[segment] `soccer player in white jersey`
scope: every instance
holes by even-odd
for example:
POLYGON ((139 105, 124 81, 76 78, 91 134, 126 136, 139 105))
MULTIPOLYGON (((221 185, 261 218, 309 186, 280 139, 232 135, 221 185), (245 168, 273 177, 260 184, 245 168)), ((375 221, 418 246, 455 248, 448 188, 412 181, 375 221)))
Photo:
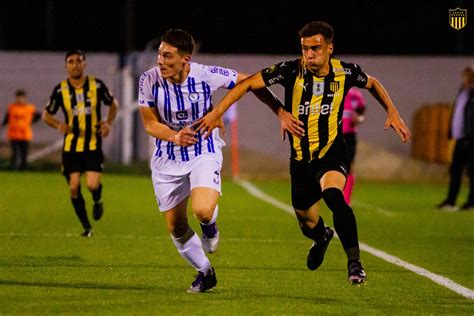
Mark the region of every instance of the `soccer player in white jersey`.
MULTIPOLYGON (((229 89, 248 76, 234 70, 190 62, 195 41, 189 33, 180 29, 168 30, 162 37, 159 48, 157 65, 142 74, 139 83, 139 104, 144 126, 148 134, 156 138, 156 148, 151 159, 152 180, 159 209, 164 214, 172 240, 181 256, 198 271, 197 277, 187 292, 199 293, 211 289, 217 284, 215 272, 205 252, 212 253, 216 251, 219 238, 219 233, 216 223, 218 208, 217 202, 221 192, 221 179, 220 174, 222 163, 221 148, 224 144, 217 129, 209 135, 199 135, 190 126, 212 109, 212 93, 219 88, 229 89), (191 196, 191 208, 202 229, 202 241, 187 223, 187 204, 191 196)), ((282 129, 298 137, 302 132, 301 123, 290 114, 284 110, 280 101, 267 89, 261 89, 255 93, 258 98, 267 104, 280 118, 282 129)))

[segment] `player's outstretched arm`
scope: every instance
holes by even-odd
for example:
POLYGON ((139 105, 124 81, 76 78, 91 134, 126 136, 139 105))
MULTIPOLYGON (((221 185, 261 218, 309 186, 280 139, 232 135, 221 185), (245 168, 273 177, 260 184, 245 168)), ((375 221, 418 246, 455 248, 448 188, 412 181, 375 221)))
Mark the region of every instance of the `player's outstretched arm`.
POLYGON ((253 91, 255 95, 259 100, 267 105, 275 114, 279 118, 281 127, 281 137, 284 141, 286 132, 291 133, 295 137, 300 139, 304 136, 305 132, 304 128, 302 126, 305 124, 296 118, 289 112, 284 109, 284 106, 278 97, 269 89, 267 87, 253 91))
POLYGON ((148 134, 156 138, 172 142, 179 146, 189 146, 195 144, 197 141, 195 134, 196 134, 189 126, 184 128, 177 132, 171 129, 166 125, 161 122, 159 115, 156 109, 147 107, 140 107, 140 112, 145 129, 148 134))
POLYGON ((203 135, 208 135, 217 127, 221 127, 222 123, 221 117, 229 107, 237 101, 244 95, 249 91, 256 90, 266 87, 259 73, 257 73, 249 77, 244 80, 237 83, 221 100, 214 108, 213 110, 209 112, 202 118, 195 123, 193 127, 203 135))
POLYGON ((403 142, 408 142, 411 138, 411 133, 408 127, 400 116, 398 111, 387 92, 381 83, 374 77, 368 75, 367 85, 364 87, 370 91, 370 92, 384 108, 387 113, 387 118, 385 122, 384 129, 388 129, 390 127, 397 133, 403 142))
POLYGON ((280 119, 283 128, 299 138, 304 134, 304 130, 299 126, 303 124, 295 118, 281 107, 280 102, 267 88, 260 72, 259 72, 241 81, 225 95, 223 99, 217 104, 213 110, 208 113, 201 119, 194 124, 194 129, 204 134, 210 135, 208 134, 217 127, 222 127, 222 121, 220 119, 227 109, 249 91, 253 91, 260 100, 269 106, 280 119))

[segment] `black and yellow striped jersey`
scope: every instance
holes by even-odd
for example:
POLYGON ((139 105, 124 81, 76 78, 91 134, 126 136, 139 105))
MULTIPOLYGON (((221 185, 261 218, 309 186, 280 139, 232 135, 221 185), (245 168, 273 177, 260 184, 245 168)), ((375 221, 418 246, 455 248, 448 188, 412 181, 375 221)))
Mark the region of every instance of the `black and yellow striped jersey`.
POLYGON ((305 67, 304 61, 300 58, 295 60, 282 62, 262 70, 261 74, 266 85, 281 84, 285 89, 285 109, 290 112, 297 118, 304 123, 305 135, 301 140, 290 135, 291 153, 291 159, 302 161, 309 161, 322 158, 334 143, 342 139, 342 119, 344 99, 349 89, 354 86, 362 88, 366 86, 368 78, 358 65, 344 62, 336 59, 330 59, 330 73, 323 77, 317 77, 305 67))
POLYGON ((58 84, 54 89, 45 110, 53 115, 61 108, 64 114, 66 123, 70 128, 70 132, 65 135, 63 149, 64 152, 84 152, 88 151, 101 150, 101 137, 98 133, 98 125, 101 119, 101 104, 109 106, 113 101, 113 97, 104 83, 100 80, 91 76, 87 76, 83 87, 79 89, 74 88, 67 79, 58 84))

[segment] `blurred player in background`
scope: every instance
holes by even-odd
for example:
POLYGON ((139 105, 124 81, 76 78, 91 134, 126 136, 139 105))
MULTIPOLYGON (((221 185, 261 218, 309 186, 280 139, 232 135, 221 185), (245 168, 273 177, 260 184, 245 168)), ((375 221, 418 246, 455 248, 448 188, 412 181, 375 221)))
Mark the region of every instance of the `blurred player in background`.
POLYGON ((262 70, 243 81, 226 94, 216 107, 195 125, 196 130, 205 133, 209 133, 221 124, 220 119, 223 113, 247 92, 279 83, 285 87, 285 108, 303 123, 305 131, 301 138, 290 136, 291 152, 290 166, 292 203, 303 234, 314 241, 307 257, 307 267, 313 271, 321 265, 328 245, 334 234, 331 228, 325 227, 323 219, 319 215, 319 200, 322 198, 333 213, 334 225, 347 256, 348 278, 352 284, 359 284, 366 281, 366 275, 361 263, 356 221, 352 208, 346 203, 342 193, 350 165, 347 149, 342 137, 343 99, 352 86, 368 89, 386 110, 388 115, 384 128, 393 127, 404 143, 411 138, 409 129, 403 121, 385 89, 377 79, 364 73, 359 66, 331 58, 334 47, 333 42, 334 30, 328 23, 318 21, 308 23, 300 30, 299 35, 301 41, 302 57, 295 60, 285 61, 262 70))
POLYGON ((436 206, 439 208, 446 211, 457 211, 456 201, 460 188, 463 173, 467 166, 467 172, 469 179, 469 194, 465 203, 461 206, 461 210, 474 210, 474 72, 472 68, 466 67, 462 73, 463 81, 455 99, 454 106, 449 133, 449 137, 456 141, 449 170, 450 174, 450 178, 449 187, 446 199, 436 206))
MULTIPOLYGON (((199 272, 187 292, 198 293, 212 289, 217 283, 216 274, 205 252, 212 253, 216 251, 219 239, 219 232, 216 222, 218 211, 218 199, 221 194, 221 177, 222 155, 221 148, 224 144, 217 129, 205 139, 190 126, 212 109, 212 94, 219 88, 230 89, 247 76, 234 70, 215 66, 209 66, 190 62, 195 43, 191 34, 180 29, 171 29, 162 36, 158 52, 157 65, 142 74, 139 83, 139 104, 144 126, 148 134, 156 138, 156 149, 151 159, 152 180, 158 206, 165 218, 173 242, 181 256, 199 272), (187 207, 189 197, 191 197, 191 210, 200 223, 202 234, 202 240, 188 224, 187 207)), ((267 103, 274 112, 278 114, 282 122, 288 122, 288 129, 291 133, 297 126, 297 120, 284 110, 280 101, 265 88, 255 93, 261 100, 267 103)))
POLYGON ((361 92, 357 87, 352 87, 347 93, 344 102, 344 106, 342 124, 342 131, 344 140, 348 148, 349 159, 351 164, 349 173, 348 173, 345 186, 343 191, 345 200, 348 205, 350 205, 352 192, 355 181, 353 166, 356 152, 357 142, 357 125, 364 121, 365 103, 361 92))
POLYGON ((98 220, 103 216, 102 189, 101 179, 103 167, 102 137, 107 137, 116 115, 118 104, 103 81, 90 75, 85 76, 86 59, 84 53, 79 50, 68 51, 65 57, 65 68, 69 77, 54 88, 43 114, 43 121, 64 136, 64 141, 62 155, 62 172, 68 182, 71 200, 78 218, 84 229, 82 236, 87 237, 92 237, 92 227, 89 221, 83 196, 81 192, 80 180, 81 174, 85 173, 87 186, 92 195, 94 203, 93 208, 93 219, 98 220), (53 117, 60 108, 64 114, 65 122, 59 121, 53 117), (109 107, 106 119, 102 121, 101 108, 102 103, 109 107))
POLYGON ((20 89, 15 92, 15 101, 9 105, 3 122, 2 126, 8 125, 7 136, 11 146, 11 153, 10 166, 12 170, 24 170, 27 166, 27 158, 29 145, 33 137, 31 125, 41 117, 39 113, 37 113, 35 106, 27 101, 27 96, 26 91, 20 89))

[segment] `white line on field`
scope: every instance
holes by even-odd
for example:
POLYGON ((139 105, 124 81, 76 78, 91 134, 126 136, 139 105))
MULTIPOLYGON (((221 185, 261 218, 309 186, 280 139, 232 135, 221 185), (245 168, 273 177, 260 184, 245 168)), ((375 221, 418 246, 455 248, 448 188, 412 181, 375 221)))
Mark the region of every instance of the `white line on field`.
POLYGON ((392 217, 396 215, 394 212, 390 211, 380 207, 367 203, 357 200, 352 200, 352 203, 359 206, 360 207, 365 208, 371 210, 375 210, 375 211, 384 215, 392 217))
MULTIPOLYGON (((438 275, 427 270, 407 262, 399 258, 360 242, 360 249, 387 262, 388 262, 406 269, 419 275, 427 278, 438 284, 447 288, 469 299, 474 299, 474 291, 459 284, 445 277, 438 275)), ((290 214, 295 215, 292 206, 282 202, 263 192, 250 182, 242 180, 236 180, 236 183, 243 187, 245 189, 252 195, 290 214)))

